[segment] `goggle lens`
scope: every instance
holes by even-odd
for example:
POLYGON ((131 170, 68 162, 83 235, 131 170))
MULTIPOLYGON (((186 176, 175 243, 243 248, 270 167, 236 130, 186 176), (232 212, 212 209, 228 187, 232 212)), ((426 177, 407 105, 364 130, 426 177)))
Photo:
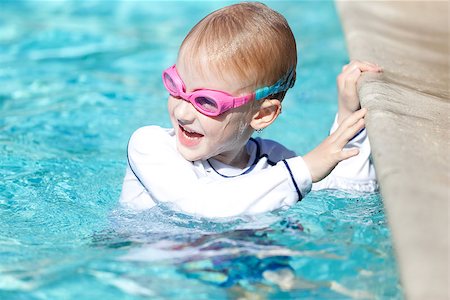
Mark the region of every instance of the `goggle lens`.
POLYGON ((176 96, 179 94, 178 89, 174 81, 171 76, 167 73, 164 73, 164 83, 167 89, 171 94, 176 96))
POLYGON ((197 106, 200 110, 211 113, 216 114, 219 108, 217 102, 212 98, 204 96, 199 96, 195 98, 195 106, 197 106))

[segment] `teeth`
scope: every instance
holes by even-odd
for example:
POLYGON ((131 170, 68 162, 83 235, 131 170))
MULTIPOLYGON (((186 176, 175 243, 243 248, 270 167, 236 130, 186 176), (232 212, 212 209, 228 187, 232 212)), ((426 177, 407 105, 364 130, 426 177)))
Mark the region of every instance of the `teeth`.
POLYGON ((187 129, 186 128, 181 126, 181 127, 183 130, 184 131, 188 133, 194 133, 194 131, 191 131, 187 129))
POLYGON ((187 129, 182 126, 180 126, 180 127, 184 133, 184 135, 188 138, 192 139, 200 137, 204 136, 203 135, 198 133, 194 131, 191 131, 187 129))

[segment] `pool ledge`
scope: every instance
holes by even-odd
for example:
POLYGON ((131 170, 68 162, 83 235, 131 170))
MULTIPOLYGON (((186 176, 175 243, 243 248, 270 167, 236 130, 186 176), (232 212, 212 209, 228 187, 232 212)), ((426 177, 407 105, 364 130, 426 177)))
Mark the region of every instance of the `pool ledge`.
POLYGON ((359 82, 358 88, 362 106, 369 108, 366 124, 371 142, 373 158, 381 188, 381 192, 392 233, 404 293, 407 299, 449 299, 449 230, 448 221, 449 211, 450 157, 449 90, 449 12, 448 1, 337 1, 336 3, 346 37, 350 58, 376 62, 384 68, 384 73, 380 75, 366 74, 359 82))

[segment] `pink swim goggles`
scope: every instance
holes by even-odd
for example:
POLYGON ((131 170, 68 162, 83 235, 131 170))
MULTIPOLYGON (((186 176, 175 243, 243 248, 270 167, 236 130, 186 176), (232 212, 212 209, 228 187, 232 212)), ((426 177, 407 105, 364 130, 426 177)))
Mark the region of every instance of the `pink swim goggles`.
POLYGON ((175 64, 164 71, 163 70, 162 79, 165 87, 170 94, 175 97, 179 97, 189 102, 201 113, 208 116, 217 116, 227 111, 227 110, 241 106, 253 100, 259 100, 267 97, 287 90, 293 86, 295 82, 294 69, 292 68, 289 73, 278 81, 273 85, 269 87, 263 87, 248 95, 238 97, 234 97, 226 92, 202 88, 189 93, 186 92, 186 88, 176 69, 175 64))

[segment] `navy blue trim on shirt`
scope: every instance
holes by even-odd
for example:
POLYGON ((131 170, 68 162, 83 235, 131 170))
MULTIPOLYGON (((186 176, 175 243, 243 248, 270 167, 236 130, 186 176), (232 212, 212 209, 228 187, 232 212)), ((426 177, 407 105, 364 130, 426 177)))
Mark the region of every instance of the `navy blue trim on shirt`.
POLYGON ((263 154, 260 158, 260 159, 264 157, 267 158, 267 163, 272 166, 276 165, 278 163, 273 161, 272 162, 269 158, 269 155, 267 154, 263 154))
POLYGON ((256 148, 255 161, 252 163, 254 164, 258 163, 256 162, 259 161, 260 153, 260 146, 258 142, 253 138, 250 138, 250 141, 254 142, 256 144, 257 150, 256 148))
POLYGON ((268 154, 262 154, 261 156, 261 147, 257 140, 253 139, 255 138, 250 138, 249 141, 251 141, 255 143, 257 148, 256 149, 255 159, 254 160, 252 164, 247 170, 240 174, 231 176, 224 175, 218 172, 213 166, 210 162, 209 160, 206 160, 211 168, 219 175, 225 178, 231 178, 247 174, 252 171, 257 164, 260 160, 260 159, 265 158, 267 159, 267 163, 271 166, 275 166, 278 162, 271 161, 268 154))
POLYGON ((206 160, 211 168, 219 175, 225 178, 230 178, 237 177, 242 175, 247 174, 253 170, 257 164, 259 160, 260 148, 258 143, 252 138, 249 140, 255 143, 257 148, 255 158, 253 162, 249 168, 240 174, 230 176, 222 174, 216 170, 210 162, 209 159, 206 160))
POLYGON ((355 139, 363 132, 364 132, 365 128, 366 127, 362 128, 359 132, 355 134, 353 138, 349 140, 349 142, 353 141, 355 139))
POLYGON ((253 163, 256 164, 260 159, 264 157, 267 158, 267 163, 271 166, 273 166, 277 164, 277 162, 274 162, 269 159, 269 155, 267 154, 262 154, 261 156, 260 146, 258 142, 253 138, 250 138, 250 140, 254 142, 257 146, 257 150, 256 152, 255 159, 258 160, 253 163))
POLYGON ((282 160, 286 167, 290 175, 291 179, 298 194, 299 199, 297 200, 300 201, 302 200, 302 195, 294 178, 291 170, 286 160, 282 160))
POLYGON ((147 189, 143 183, 137 175, 135 171, 133 169, 130 162, 129 155, 129 150, 128 152, 129 147, 129 143, 128 141, 127 148, 127 159, 128 165, 131 171, 132 171, 136 178, 144 188, 146 191, 147 189))

